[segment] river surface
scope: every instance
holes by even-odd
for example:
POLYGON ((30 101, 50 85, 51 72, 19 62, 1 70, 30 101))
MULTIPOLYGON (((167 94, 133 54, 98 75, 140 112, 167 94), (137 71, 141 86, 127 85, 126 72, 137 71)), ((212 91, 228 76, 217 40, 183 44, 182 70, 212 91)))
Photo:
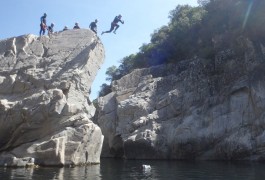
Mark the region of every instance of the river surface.
POLYGON ((148 180, 221 180, 265 180, 265 163, 237 162, 223 162, 201 161, 196 162, 188 161, 161 161, 131 160, 101 159, 101 165, 93 165, 84 167, 64 168, 48 167, 34 168, 0 168, 0 180, 32 180, 30 179, 39 180, 148 180), (141 168, 143 164, 151 166, 151 169, 146 171, 141 168))

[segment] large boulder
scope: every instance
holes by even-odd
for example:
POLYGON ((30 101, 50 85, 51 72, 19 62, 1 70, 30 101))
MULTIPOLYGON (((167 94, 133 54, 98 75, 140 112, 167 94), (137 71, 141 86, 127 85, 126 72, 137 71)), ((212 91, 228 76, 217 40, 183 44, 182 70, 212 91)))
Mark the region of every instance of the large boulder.
POLYGON ((112 93, 98 99, 99 108, 97 120, 105 138, 102 153, 102 157, 124 157, 128 159, 183 159, 226 160, 236 159, 245 160, 264 160, 265 154, 265 64, 256 59, 251 48, 244 58, 235 57, 232 51, 220 52, 214 60, 198 59, 198 58, 182 61, 173 65, 164 65, 143 69, 138 69, 116 81, 112 82, 112 93))
POLYGON ((91 119, 95 113, 95 109, 88 96, 92 82, 104 59, 104 51, 103 46, 98 37, 89 30, 82 29, 80 30, 72 30, 60 32, 49 37, 47 36, 38 37, 34 35, 26 35, 12 38, 0 41, 0 165, 11 166, 24 166, 28 164, 49 165, 76 165, 90 163, 99 163, 101 150, 103 141, 103 136, 99 127, 92 122, 91 119))

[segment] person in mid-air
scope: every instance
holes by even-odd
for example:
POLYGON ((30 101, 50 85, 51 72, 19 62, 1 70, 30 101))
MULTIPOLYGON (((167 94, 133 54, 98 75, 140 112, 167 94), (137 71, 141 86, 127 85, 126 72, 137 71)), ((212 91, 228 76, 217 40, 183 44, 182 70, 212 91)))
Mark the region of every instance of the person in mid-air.
POLYGON ((96 18, 95 21, 90 23, 89 28, 94 32, 95 32, 96 35, 97 33, 97 24, 98 20, 96 18))
POLYGON ((45 34, 46 27, 47 27, 46 23, 46 19, 47 15, 45 12, 44 15, 40 18, 41 22, 40 27, 40 33, 39 31, 40 36, 45 34))
POLYGON ((111 24, 111 27, 109 31, 104 31, 100 34, 103 35, 105 33, 109 33, 113 31, 116 35, 116 31, 119 27, 118 22, 122 22, 120 23, 124 24, 124 21, 121 20, 121 17, 123 16, 119 15, 117 16, 116 16, 111 24))
POLYGON ((80 29, 79 24, 76 22, 74 27, 72 28, 75 29, 80 29))
POLYGON ((53 34, 54 30, 53 31, 54 26, 54 22, 53 24, 52 22, 50 26, 48 26, 48 35, 51 36, 49 35, 53 34))

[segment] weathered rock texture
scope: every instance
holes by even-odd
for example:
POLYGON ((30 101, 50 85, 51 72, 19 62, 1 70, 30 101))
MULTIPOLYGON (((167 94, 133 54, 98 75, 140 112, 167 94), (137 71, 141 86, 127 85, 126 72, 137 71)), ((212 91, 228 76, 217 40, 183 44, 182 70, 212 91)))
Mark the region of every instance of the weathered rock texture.
POLYGON ((132 159, 180 159, 229 160, 233 159, 248 160, 264 160, 265 156, 265 65, 255 60, 254 53, 250 50, 244 58, 237 58, 229 51, 220 53, 215 60, 194 59, 182 61, 175 65, 167 65, 154 67, 147 69, 135 70, 131 73, 112 83, 112 92, 104 97, 99 98, 99 111, 98 122, 105 137, 102 156, 107 157, 117 156, 132 159))
POLYGON ((91 84, 104 58, 104 51, 103 46, 98 38, 90 30, 69 30, 54 35, 50 37, 44 36, 40 38, 33 35, 29 35, 12 38, 0 41, 0 149, 0 165, 13 166, 22 166, 33 163, 41 165, 75 165, 87 163, 99 163, 103 137, 100 128, 89 119, 94 115, 95 109, 88 97, 91 84))

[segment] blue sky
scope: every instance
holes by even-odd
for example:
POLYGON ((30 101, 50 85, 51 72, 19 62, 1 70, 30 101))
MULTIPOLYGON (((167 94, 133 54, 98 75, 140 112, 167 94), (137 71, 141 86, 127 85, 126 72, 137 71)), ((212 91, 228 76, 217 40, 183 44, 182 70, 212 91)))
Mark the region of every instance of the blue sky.
POLYGON ((96 19, 98 19, 98 34, 105 48, 105 61, 98 73, 96 78, 92 86, 90 98, 92 100, 96 98, 101 84, 106 83, 110 83, 105 81, 106 76, 105 75, 107 68, 113 65, 119 66, 120 60, 124 57, 134 53, 137 53, 141 44, 150 42, 150 35, 157 29, 164 25, 167 25, 169 21, 168 16, 170 11, 174 9, 179 4, 188 4, 193 6, 197 6, 197 0, 95 0, 46 0, 42 1, 38 0, 2 0, 0 4, 1 9, 0 14, 1 29, 0 32, 0 39, 3 39, 26 34, 33 34, 38 35, 39 31, 40 18, 44 12, 47 13, 47 20, 48 26, 51 22, 55 23, 55 31, 61 31, 66 24, 71 29, 77 21, 82 28, 88 28, 90 23, 96 19), (109 30, 111 22, 117 14, 122 14, 122 18, 125 22, 117 31, 116 35, 112 33, 108 34, 100 35, 101 31, 109 30))

